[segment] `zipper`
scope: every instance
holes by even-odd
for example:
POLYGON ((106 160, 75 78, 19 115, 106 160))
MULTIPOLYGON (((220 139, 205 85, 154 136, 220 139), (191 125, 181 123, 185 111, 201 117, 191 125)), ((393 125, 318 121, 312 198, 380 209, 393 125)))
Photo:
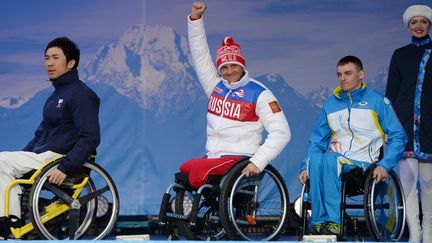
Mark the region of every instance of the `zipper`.
POLYGON ((225 97, 224 98, 222 105, 222 109, 221 116, 219 117, 224 117, 224 113, 225 103, 227 98, 230 94, 232 91, 230 88, 229 90, 225 97))
POLYGON ((352 100, 351 93, 347 93, 347 94, 349 98, 349 103, 347 104, 348 112, 348 121, 347 119, 348 124, 348 128, 351 133, 352 136, 349 147, 347 151, 346 150, 344 154, 345 156, 347 152, 351 150, 352 145, 354 138, 354 134, 351 128, 350 124, 351 112, 352 104, 352 100))

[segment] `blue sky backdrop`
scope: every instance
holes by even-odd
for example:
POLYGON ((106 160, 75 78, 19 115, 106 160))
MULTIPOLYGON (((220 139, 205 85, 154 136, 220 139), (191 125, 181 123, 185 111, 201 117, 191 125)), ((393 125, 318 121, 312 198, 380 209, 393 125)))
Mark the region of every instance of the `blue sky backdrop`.
MULTIPOLYGON (((239 0, 235 1, 207 0, 208 9, 205 15, 206 26, 211 49, 216 50, 224 36, 231 35, 241 46, 247 62, 247 67, 253 76, 276 72, 281 73, 287 82, 303 94, 307 94, 310 90, 319 88, 320 84, 331 87, 336 86, 335 65, 340 57, 350 54, 359 56, 364 62, 368 78, 372 78, 381 70, 386 70, 393 50, 409 42, 410 36, 402 21, 402 15, 407 6, 416 3, 431 5, 431 1, 391 0, 345 1, 331 0, 287 1, 239 0)), ((182 36, 187 36, 186 16, 190 11, 192 1, 178 0, 82 0, 66 1, 44 0, 1 0, 0 8, 0 98, 10 96, 31 96, 38 91, 49 86, 43 67, 43 52, 46 45, 51 39, 64 34, 79 43, 82 51, 81 65, 84 65, 103 43, 114 41, 129 27, 134 24, 157 25, 170 26, 182 36)))

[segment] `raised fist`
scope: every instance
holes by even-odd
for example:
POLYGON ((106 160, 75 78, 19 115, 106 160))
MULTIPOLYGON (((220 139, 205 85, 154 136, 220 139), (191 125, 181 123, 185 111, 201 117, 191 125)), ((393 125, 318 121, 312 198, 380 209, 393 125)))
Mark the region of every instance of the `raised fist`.
POLYGON ((206 9, 206 6, 204 2, 195 2, 192 4, 191 17, 197 19, 201 18, 206 9))

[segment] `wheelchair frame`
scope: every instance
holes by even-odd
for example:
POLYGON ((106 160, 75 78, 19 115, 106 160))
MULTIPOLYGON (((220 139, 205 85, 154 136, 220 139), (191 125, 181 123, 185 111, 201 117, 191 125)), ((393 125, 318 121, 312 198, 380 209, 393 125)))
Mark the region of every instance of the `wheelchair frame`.
MULTIPOLYGON (((55 185, 50 183, 44 184, 46 181, 45 173, 57 166, 56 162, 64 156, 60 156, 52 159, 46 162, 39 168, 27 179, 15 179, 8 185, 5 191, 5 205, 4 212, 6 217, 9 217, 10 197, 10 191, 14 186, 23 185, 31 185, 33 194, 29 194, 29 200, 34 197, 34 191, 41 193, 43 186, 50 191, 60 199, 45 207, 46 214, 40 216, 40 220, 33 220, 34 214, 33 210, 40 214, 39 209, 33 209, 36 205, 29 205, 30 211, 20 213, 25 213, 30 214, 31 221, 24 225, 16 228, 12 227, 10 229, 13 236, 18 240, 28 233, 35 229, 39 234, 41 230, 38 224, 43 224, 70 210, 70 221, 69 238, 74 239, 79 238, 74 234, 78 233, 80 237, 89 229, 94 217, 96 217, 96 211, 92 212, 93 216, 85 226, 84 232, 79 232, 78 224, 79 218, 78 211, 83 204, 91 204, 94 211, 97 207, 97 197, 109 190, 112 194, 112 209, 111 216, 108 223, 103 232, 99 235, 97 239, 105 238, 112 229, 118 216, 119 208, 119 199, 117 189, 112 179, 103 168, 94 163, 96 156, 92 155, 86 163, 82 166, 90 171, 94 171, 105 180, 106 187, 96 190, 90 174, 84 176, 81 182, 69 185, 73 192, 70 196, 55 185), (87 185, 93 191, 79 199, 81 193, 87 185), (49 170, 43 174, 41 173, 45 170, 49 170)), ((21 205, 24 203, 21 200, 21 205)), ((46 235, 41 237, 47 237, 46 235)))
MULTIPOLYGON (((211 197, 219 198, 209 210, 208 213, 217 213, 210 218, 220 225, 221 230, 217 229, 204 239, 220 239, 226 235, 231 239, 243 239, 250 240, 241 230, 238 225, 243 223, 236 219, 233 224, 233 217, 234 217, 232 200, 234 191, 239 185, 239 181, 246 177, 240 171, 250 162, 246 159, 239 161, 233 166, 222 176, 215 176, 209 179, 209 183, 202 186, 196 190, 191 188, 183 183, 173 183, 167 189, 163 197, 159 215, 160 223, 167 226, 171 236, 178 237, 172 231, 170 224, 175 223, 179 224, 179 230, 184 231, 195 230, 194 227, 197 227, 198 219, 198 212, 202 206, 202 200, 207 200, 211 197), (191 193, 197 191, 193 196, 192 201, 191 214, 185 215, 183 208, 184 192, 191 193), (169 204, 174 200, 176 209, 169 211, 169 204), (172 190, 176 192, 175 198, 171 200, 171 194, 172 190), (224 199, 228 204, 222 202, 224 199), (215 183, 215 178, 219 179, 215 183), (224 190, 229 192, 222 193, 224 190)), ((275 238, 282 233, 289 214, 289 196, 283 179, 277 171, 269 164, 259 176, 248 178, 255 178, 261 180, 260 176, 268 175, 280 191, 282 207, 283 213, 280 224, 275 230, 277 230, 269 237, 275 238)), ((187 239, 196 239, 194 233, 187 234, 187 239)), ((258 209, 259 203, 253 203, 249 205, 258 209)), ((251 217, 256 217, 255 212, 251 217)), ((258 200, 255 194, 254 200, 258 200)), ((246 192, 243 189, 242 193, 246 192)), ((251 225, 254 222, 250 221, 251 225)), ((267 238, 264 240, 271 240, 267 238)))
MULTIPOLYGON (((376 219, 373 213, 375 206, 375 199, 374 195, 376 186, 384 182, 376 183, 373 178, 373 171, 376 167, 376 163, 374 163, 364 172, 360 167, 356 168, 349 172, 345 173, 342 177, 340 217, 341 217, 341 232, 337 236, 339 240, 346 240, 347 236, 346 225, 352 225, 353 241, 363 240, 358 234, 358 218, 348 216, 346 209, 363 209, 367 228, 373 240, 380 241, 398 241, 402 237, 405 226, 405 198, 401 184, 395 172, 393 171, 389 172, 388 179, 386 180, 392 180, 399 194, 398 196, 400 201, 396 206, 396 210, 403 210, 402 215, 396 215, 398 225, 396 225, 396 235, 389 235, 390 239, 384 239, 377 228, 376 222, 369 222, 376 219), (361 196, 359 195, 363 195, 363 204, 348 204, 346 201, 347 197, 361 196), (362 188, 349 188, 348 185, 353 184, 351 183, 363 184, 362 188), (354 179, 350 178, 354 175, 354 179)), ((307 219, 308 215, 307 211, 310 210, 310 203, 307 199, 307 193, 309 193, 309 179, 302 188, 301 197, 301 237, 307 234, 308 224, 307 219)), ((380 209, 389 208, 388 203, 377 207, 380 209)))

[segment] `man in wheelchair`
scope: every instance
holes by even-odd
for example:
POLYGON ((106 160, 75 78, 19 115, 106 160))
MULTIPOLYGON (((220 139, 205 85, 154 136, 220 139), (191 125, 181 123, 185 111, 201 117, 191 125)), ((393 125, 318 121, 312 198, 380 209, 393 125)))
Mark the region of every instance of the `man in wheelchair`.
POLYGON ((233 165, 246 156, 250 157, 250 163, 244 170, 247 176, 258 174, 281 152, 290 139, 290 130, 285 116, 272 92, 258 81, 251 78, 245 67, 246 63, 239 44, 235 43, 232 37, 227 37, 223 40, 222 45, 217 51, 216 66, 212 61, 205 33, 203 15, 206 9, 205 3, 197 2, 192 5, 191 15, 188 16, 188 35, 194 66, 200 82, 208 97, 206 157, 192 159, 180 165, 180 171, 188 174, 191 186, 196 188, 206 183, 209 175, 217 174, 222 175, 233 165), (264 127, 268 133, 266 140, 261 145, 262 135, 264 127))
POLYGON ((300 165, 299 181, 304 184, 309 178, 310 186, 310 195, 312 212, 311 221, 311 234, 319 234, 339 235, 341 231, 341 217, 340 213, 341 197, 341 181, 342 175, 357 167, 365 170, 374 162, 378 161, 380 150, 386 140, 387 144, 386 152, 373 171, 373 178, 377 181, 385 180, 401 156, 407 139, 406 135, 397 118, 388 99, 374 90, 367 88, 363 80, 365 76, 361 60, 353 56, 345 56, 337 63, 337 74, 340 85, 335 90, 333 95, 326 101, 316 122, 310 138, 306 156, 300 165))
MULTIPOLYGON (((187 17, 189 43, 196 74, 208 98, 206 156, 202 158, 195 158, 185 162, 180 167, 180 172, 176 174, 176 183, 169 186, 162 200, 160 214, 160 222, 169 226, 171 219, 177 220, 180 233, 188 239, 199 239, 198 235, 204 234, 202 239, 223 239, 225 233, 230 239, 250 239, 242 231, 244 225, 238 226, 248 220, 248 226, 255 225, 257 220, 265 218, 261 212, 267 205, 260 205, 257 191, 267 189, 262 181, 279 183, 268 184, 274 195, 280 195, 278 207, 284 210, 265 212, 269 214, 283 214, 276 217, 279 224, 268 238, 272 238, 280 232, 287 213, 288 194, 282 178, 269 163, 276 158, 290 140, 290 130, 285 116, 272 92, 260 82, 251 78, 245 68, 246 62, 239 45, 230 36, 223 39, 222 46, 217 50, 216 65, 212 61, 205 33, 203 15, 207 6, 202 2, 194 2, 192 6, 191 14, 187 17), (176 193, 174 207, 170 211, 167 206, 171 197, 170 193, 173 188, 176 193), (236 192, 232 200, 226 199, 231 191, 236 192), (264 128, 268 134, 263 144, 262 137, 264 128), (225 232, 219 231, 221 224, 225 232)), ((174 238, 178 236, 170 233, 174 238)))
POLYGON ((88 158, 95 153, 100 141, 100 134, 98 114, 100 101, 97 95, 79 79, 77 69, 80 57, 80 51, 75 43, 66 37, 60 37, 50 41, 45 50, 45 68, 55 90, 46 101, 43 110, 43 119, 37 129, 33 138, 22 151, 0 152, 1 165, 0 170, 0 234, 6 238, 10 233, 10 226, 19 227, 21 212, 19 195, 21 191, 20 186, 15 186, 10 190, 9 214, 5 216, 5 191, 10 182, 32 170, 40 168, 45 162, 62 157, 61 161, 56 169, 51 170, 47 176, 50 183, 60 185, 64 182, 67 177, 78 171, 88 158))

